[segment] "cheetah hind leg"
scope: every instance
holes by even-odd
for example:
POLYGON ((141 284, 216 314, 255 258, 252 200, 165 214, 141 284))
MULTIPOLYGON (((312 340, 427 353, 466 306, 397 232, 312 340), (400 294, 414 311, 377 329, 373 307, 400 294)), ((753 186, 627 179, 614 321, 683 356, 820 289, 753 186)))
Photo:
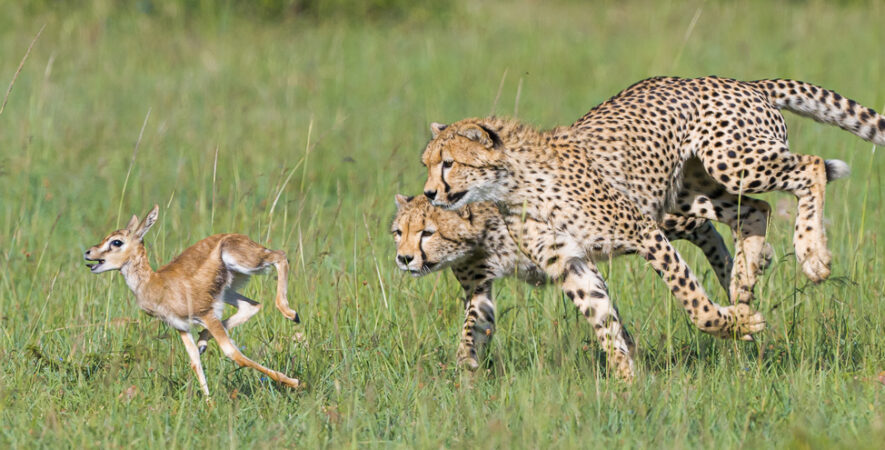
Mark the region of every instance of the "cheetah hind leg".
POLYGON ((732 303, 750 303, 754 297, 754 288, 760 274, 770 264, 772 252, 770 245, 765 242, 768 221, 771 209, 767 202, 749 197, 730 193, 717 184, 695 159, 686 164, 683 190, 677 198, 675 210, 690 217, 701 217, 727 224, 733 231, 735 252, 726 289, 732 303))
POLYGON ((794 235, 794 246, 797 258, 806 276, 816 284, 827 279, 831 272, 831 254, 827 246, 827 241, 823 223, 823 210, 826 184, 837 179, 850 175, 850 169, 845 162, 838 160, 824 160, 816 156, 808 155, 796 155, 799 169, 790 174, 786 190, 791 190, 798 197, 797 214, 794 235))

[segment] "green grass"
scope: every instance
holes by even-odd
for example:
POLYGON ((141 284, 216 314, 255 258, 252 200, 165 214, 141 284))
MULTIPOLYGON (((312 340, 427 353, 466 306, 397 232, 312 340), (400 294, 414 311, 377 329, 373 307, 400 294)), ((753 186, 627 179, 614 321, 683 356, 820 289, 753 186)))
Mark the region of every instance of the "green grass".
MULTIPOLYGON (((788 116, 793 151, 847 160, 855 173, 829 186, 826 213, 834 266, 830 282, 809 285, 791 255, 792 197, 780 194, 762 196, 777 207, 769 232, 778 257, 756 289, 769 328, 750 344, 716 340, 693 329, 654 273, 637 257, 624 257, 603 268, 625 321, 639 342, 639 380, 629 389, 606 377, 593 334, 555 287, 536 289, 509 280, 498 286, 499 325, 487 368, 473 375, 454 367, 461 315, 458 286, 448 272, 414 280, 397 272, 388 228, 395 193, 418 194, 426 176, 418 160, 431 123, 498 112, 544 127, 566 124, 637 79, 653 75, 721 75, 745 79, 790 77, 821 84, 879 110, 885 103, 885 5, 881 2, 649 2, 462 4, 441 20, 311 23, 294 19, 277 23, 226 11, 201 19, 131 13, 99 0, 69 13, 0 1, 0 87, 6 87, 37 30, 46 25, 14 86, 0 125, 0 446, 301 447, 331 446, 468 447, 880 447, 885 440, 885 387, 875 379, 885 367, 885 277, 884 154, 847 132, 788 116), (254 370, 238 370, 212 343, 203 360, 215 405, 205 405, 178 336, 139 311, 120 275, 93 276, 82 266, 81 253, 133 213, 144 214, 156 202, 162 214, 146 241, 155 268, 210 232, 240 232, 288 253, 293 266, 289 297, 304 321, 298 329, 272 308, 273 281, 256 277, 244 292, 267 305, 264 311, 232 334, 247 356, 306 381, 308 388, 300 393, 263 381, 254 370), (308 348, 292 342, 297 330, 307 335, 308 348)), ((678 244, 718 302, 726 301, 698 250, 678 244)))

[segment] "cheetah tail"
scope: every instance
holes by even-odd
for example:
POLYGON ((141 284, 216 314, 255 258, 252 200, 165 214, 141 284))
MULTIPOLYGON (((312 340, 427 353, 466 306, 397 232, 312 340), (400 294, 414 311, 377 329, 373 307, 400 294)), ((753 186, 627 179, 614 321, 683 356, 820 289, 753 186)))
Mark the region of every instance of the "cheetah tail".
POLYGON ((773 106, 779 109, 785 109, 820 122, 835 125, 877 145, 885 145, 885 117, 874 110, 842 96, 835 92, 812 84, 799 81, 784 79, 772 79, 749 82, 755 87, 765 93, 773 106))
POLYGON ((828 183, 838 179, 844 178, 849 176, 851 172, 850 168, 846 162, 840 160, 833 159, 829 160, 825 160, 825 165, 827 181, 828 183))

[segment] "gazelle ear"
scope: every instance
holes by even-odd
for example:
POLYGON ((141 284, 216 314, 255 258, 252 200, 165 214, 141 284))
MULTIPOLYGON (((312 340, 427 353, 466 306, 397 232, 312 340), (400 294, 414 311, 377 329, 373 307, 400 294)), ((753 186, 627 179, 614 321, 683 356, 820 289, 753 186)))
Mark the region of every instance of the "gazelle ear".
POLYGON ((156 221, 158 217, 159 208, 157 204, 145 217, 134 233, 138 240, 142 240, 147 231, 153 226, 156 221))
POLYGON ((434 122, 430 124, 431 133, 434 140, 444 129, 448 128, 446 124, 438 123, 439 122, 434 122))
POLYGON ((500 137, 490 129, 481 125, 471 124, 458 131, 458 134, 468 139, 478 143, 486 148, 492 148, 500 144, 500 137))
POLYGON ((415 197, 408 197, 401 194, 396 194, 395 197, 395 202, 398 210, 401 209, 407 205, 409 201, 410 201, 415 197))
POLYGON ((134 233, 139 223, 139 218, 135 215, 133 215, 128 223, 126 227, 126 229, 132 233, 134 233))

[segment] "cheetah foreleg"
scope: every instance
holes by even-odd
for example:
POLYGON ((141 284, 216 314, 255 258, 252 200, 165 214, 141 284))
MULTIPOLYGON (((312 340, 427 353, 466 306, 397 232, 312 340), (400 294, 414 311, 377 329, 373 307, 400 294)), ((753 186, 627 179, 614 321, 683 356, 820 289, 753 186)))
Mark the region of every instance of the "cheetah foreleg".
POLYGON ((565 276, 562 285, 562 289, 592 326, 599 341, 607 356, 608 365, 622 379, 629 382, 634 379, 633 341, 622 324, 612 301, 609 296, 604 280, 593 263, 574 258, 567 264, 565 276))
POLYGON ((492 296, 492 285, 490 281, 481 284, 474 289, 468 290, 465 302, 465 318, 461 334, 461 339, 457 353, 458 365, 473 371, 479 368, 480 352, 487 349, 489 343, 495 331, 495 305, 492 296))
POLYGON ((661 222, 661 228, 668 240, 673 241, 681 239, 688 240, 701 249, 714 272, 720 284, 730 299, 732 298, 730 290, 733 262, 730 252, 723 239, 708 218, 693 217, 670 214, 666 214, 661 222))
POLYGON ((765 322, 761 314, 753 310, 746 304, 741 303, 729 306, 720 306, 710 300, 694 274, 657 226, 651 225, 644 234, 640 252, 669 286, 673 294, 683 307, 694 324, 703 331, 721 338, 736 338, 744 340, 752 340, 751 335, 764 330, 765 322))

